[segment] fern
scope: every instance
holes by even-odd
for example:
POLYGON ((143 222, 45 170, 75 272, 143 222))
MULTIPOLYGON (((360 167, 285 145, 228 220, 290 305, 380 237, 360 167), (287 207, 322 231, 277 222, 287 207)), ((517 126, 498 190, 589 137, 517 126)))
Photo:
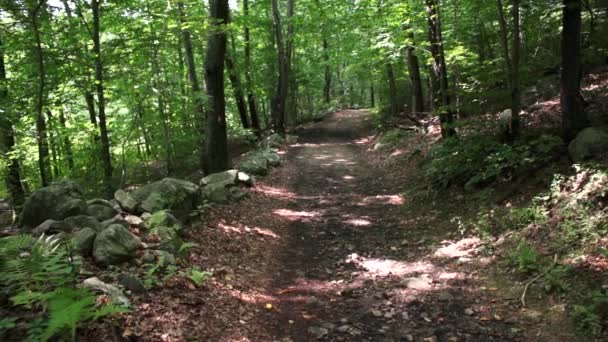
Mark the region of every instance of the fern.
POLYGON ((95 308, 96 301, 94 295, 89 291, 85 289, 59 288, 48 295, 47 304, 49 318, 46 329, 40 339, 47 340, 59 333, 64 332, 69 332, 72 341, 76 341, 76 330, 80 322, 86 321, 121 312, 125 312, 123 308, 110 304, 104 306, 100 309, 95 308))

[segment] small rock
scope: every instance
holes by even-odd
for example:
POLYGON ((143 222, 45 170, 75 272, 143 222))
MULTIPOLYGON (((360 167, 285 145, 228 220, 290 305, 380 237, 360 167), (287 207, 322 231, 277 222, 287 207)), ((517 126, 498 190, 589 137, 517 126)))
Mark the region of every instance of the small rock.
POLYGON ((72 230, 76 231, 86 227, 93 228, 96 232, 100 232, 103 228, 101 223, 95 218, 91 216, 85 215, 78 215, 74 216, 64 219, 65 222, 71 225, 72 230))
POLYGON ((101 222, 102 230, 101 228, 102 232, 104 230, 111 225, 117 224, 122 226, 127 229, 131 226, 130 225, 121 215, 116 215, 116 216, 110 219, 101 222))
POLYGON ((104 221, 110 219, 119 214, 119 213, 112 205, 112 204, 107 201, 100 199, 95 199, 87 202, 88 207, 87 208, 87 215, 91 216, 95 218, 99 221, 104 221))
POLYGON ((430 284, 430 278, 428 275, 424 274, 418 277, 413 277, 407 278, 401 281, 400 284, 401 286, 416 290, 429 290, 432 288, 430 284))
POLYGON ((128 215, 123 219, 127 222, 132 226, 134 226, 140 229, 145 229, 146 227, 145 221, 141 218, 137 216, 133 215, 128 215))
POLYGON ((382 311, 381 311, 377 309, 374 309, 370 310, 370 311, 374 317, 382 317, 383 315, 382 311))
POLYGON ((135 276, 128 274, 123 274, 119 275, 118 280, 118 281, 120 285, 122 285, 125 289, 129 290, 134 293, 143 293, 146 291, 145 288, 140 280, 135 276))
POLYGON ((474 315, 475 313, 475 311, 471 308, 467 308, 464 310, 464 314, 470 316, 474 315))
POLYGON ((312 335, 317 339, 322 339, 326 337, 329 333, 329 330, 325 328, 313 326, 308 328, 308 333, 312 335))
POLYGON ((248 186, 253 186, 254 184, 254 182, 253 177, 248 174, 244 172, 239 171, 237 176, 237 180, 238 182, 248 186))
POLYGON ((99 291, 109 295, 113 302, 122 305, 128 306, 129 302, 127 298, 120 289, 112 285, 107 284, 95 277, 87 279, 83 281, 82 286, 90 289, 95 291, 99 291))
POLYGON ((141 247, 141 242, 139 238, 135 236, 122 226, 117 224, 113 224, 98 234, 94 241, 93 254, 96 262, 104 266, 116 264, 126 261, 134 257, 136 250, 141 247))
POLYGON ((342 333, 347 332, 351 329, 351 326, 347 324, 346 324, 344 325, 343 325, 337 328, 337 331, 342 333))
POLYGON ((438 294, 437 297, 438 300, 444 302, 448 301, 452 301, 454 298, 455 297, 451 294, 447 292, 442 292, 438 294))
POLYGON ((422 340, 425 342, 436 342, 438 341, 437 337, 433 335, 434 336, 427 337, 422 340))

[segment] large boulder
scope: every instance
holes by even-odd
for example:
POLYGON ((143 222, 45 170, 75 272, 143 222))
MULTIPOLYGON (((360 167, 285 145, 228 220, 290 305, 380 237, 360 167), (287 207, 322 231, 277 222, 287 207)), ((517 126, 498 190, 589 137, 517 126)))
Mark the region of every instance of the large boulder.
POLYGON ((104 221, 113 218, 120 212, 114 208, 111 203, 105 200, 101 199, 95 199, 87 202, 88 207, 87 210, 87 214, 95 218, 99 221, 104 221))
POLYGON ((205 186, 210 184, 219 183, 230 185, 235 185, 237 181, 238 174, 238 170, 229 170, 217 173, 211 174, 201 179, 200 184, 201 186, 205 186))
POLYGON ((160 241, 160 249, 173 253, 177 252, 182 243, 181 239, 179 238, 179 234, 183 227, 182 223, 180 221, 167 211, 160 211, 153 214, 147 221, 148 233, 156 236, 160 241))
POLYGON ((85 256, 91 256, 94 244, 97 233, 94 229, 89 227, 85 227, 74 233, 73 238, 73 243, 75 251, 80 255, 85 256))
POLYGON ((50 219, 45 221, 36 227, 32 232, 32 236, 39 236, 43 234, 49 235, 63 233, 68 233, 72 230, 72 226, 64 221, 58 221, 50 219))
POLYGON ((139 206, 142 211, 149 212, 154 212, 162 210, 171 210, 177 213, 184 214, 195 209, 200 200, 200 196, 199 187, 195 184, 188 181, 171 178, 165 178, 163 180, 148 184, 134 191, 130 194, 132 198, 139 202, 139 206))
POLYGON ((133 198, 133 197, 123 190, 120 189, 115 192, 114 197, 116 201, 124 211, 129 212, 127 213, 137 214, 139 210, 139 202, 133 198))
POLYGON ((264 149, 256 152, 255 154, 261 157, 262 158, 266 159, 269 165, 275 167, 280 165, 281 161, 281 159, 279 155, 276 150, 272 149, 264 149))
POLYGON ((580 132, 574 140, 570 142, 568 149, 571 157, 576 162, 580 162, 590 158, 604 156, 608 156, 608 129, 597 127, 589 127, 580 132))
POLYGON ((95 239, 93 249, 93 254, 94 258, 97 263, 105 266, 117 264, 127 261, 134 257, 136 251, 142 246, 140 239, 131 233, 123 226, 116 224, 112 224, 100 233, 99 233, 95 239))
POLYGON ((84 198, 82 189, 75 183, 71 181, 62 181, 43 188, 33 192, 28 198, 23 207, 21 224, 27 232, 28 231, 49 219, 62 220, 68 217, 77 215, 86 214, 87 208, 87 204, 84 198))
POLYGON ((91 228, 97 232, 99 232, 102 230, 102 226, 101 222, 94 217, 86 215, 79 215, 75 216, 69 217, 63 220, 71 226, 73 231, 76 231, 81 229, 87 227, 91 228))
POLYGON ((259 176, 263 176, 267 174, 269 167, 268 162, 265 158, 257 156, 253 156, 249 155, 251 156, 247 156, 240 162, 239 167, 240 170, 246 173, 259 176))
POLYGON ((285 143, 285 139, 279 134, 276 133, 271 135, 264 139, 262 143, 262 147, 271 148, 279 148, 285 143))

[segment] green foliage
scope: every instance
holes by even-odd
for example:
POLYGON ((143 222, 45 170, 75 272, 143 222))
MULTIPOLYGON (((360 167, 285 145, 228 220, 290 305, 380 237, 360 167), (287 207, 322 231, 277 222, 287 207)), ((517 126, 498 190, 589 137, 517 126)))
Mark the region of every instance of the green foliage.
POLYGON ((532 205, 532 206, 520 208, 515 208, 497 207, 481 214, 474 225, 479 232, 485 237, 492 236, 496 236, 505 232, 521 229, 531 224, 542 224, 547 218, 544 208, 540 206, 532 205))
MULTIPOLYGON (((79 263, 77 259, 72 256, 70 242, 56 237, 42 237, 35 239, 28 235, 19 235, 0 239, 0 283, 4 295, 9 296, 13 306, 24 308, 36 313, 37 319, 32 320, 28 330, 29 340, 36 341, 45 341, 59 334, 67 333, 71 340, 75 340, 75 334, 79 323, 123 311, 123 309, 112 304, 97 307, 95 295, 87 290, 76 287, 79 263)), ((5 329, 15 328, 8 320, 0 324, 5 329)))
POLYGON ((181 244, 178 250, 178 254, 183 255, 187 254, 190 249, 195 248, 199 246, 199 244, 194 242, 185 242, 181 244))
POLYGON ((394 129, 389 131, 382 133, 378 141, 382 145, 386 146, 387 148, 391 148, 396 146, 409 136, 406 131, 399 129, 394 129))
POLYGON ((463 186, 469 189, 512 179, 518 173, 535 168, 553 158, 558 149, 562 145, 562 141, 557 137, 544 135, 536 139, 519 141, 512 145, 501 143, 491 137, 483 135, 471 135, 459 138, 449 138, 434 146, 424 166, 424 173, 428 179, 428 183, 435 187, 447 187, 452 185, 463 186))
POLYGON ((191 268, 187 274, 188 279, 190 279, 196 286, 200 286, 204 284, 209 277, 212 276, 212 273, 207 271, 201 271, 200 269, 196 268, 191 268))
POLYGON ((511 256, 519 272, 526 274, 530 274, 541 270, 541 259, 540 255, 537 250, 533 246, 529 244, 524 241, 521 241, 511 256))
POLYGON ((585 304, 579 305, 574 305, 571 314, 571 316, 578 328, 583 332, 598 336, 602 333, 605 327, 606 320, 608 319, 608 295, 605 291, 599 290, 594 291, 584 300, 585 304))

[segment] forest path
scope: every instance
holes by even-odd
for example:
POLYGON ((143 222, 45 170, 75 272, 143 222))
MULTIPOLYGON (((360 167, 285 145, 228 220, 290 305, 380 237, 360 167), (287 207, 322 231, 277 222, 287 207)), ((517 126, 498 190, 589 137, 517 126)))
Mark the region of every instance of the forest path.
POLYGON ((199 225, 194 225, 188 240, 197 241, 201 245, 190 250, 183 266, 213 271, 213 276, 202 286, 195 286, 183 278, 135 301, 136 309, 129 315, 126 325, 131 334, 150 341, 420 341, 521 341, 525 340, 552 341, 556 338, 542 338, 547 330, 533 310, 522 316, 518 306, 520 290, 510 293, 501 289, 513 287, 510 282, 494 282, 488 268, 489 261, 478 252, 479 239, 461 237, 452 219, 465 204, 464 199, 439 199, 439 201, 462 202, 456 209, 446 210, 446 205, 421 204, 409 197, 416 165, 404 159, 397 160, 389 167, 378 163, 378 157, 387 158, 386 152, 372 152, 373 138, 365 110, 344 110, 298 131, 299 141, 283 150, 283 165, 258 181, 250 197, 234 205, 212 207, 199 225))
MULTIPOLYGON (((283 192, 278 191, 282 207, 274 209, 272 213, 280 218, 281 226, 274 229, 284 239, 276 251, 272 279, 268 287, 269 301, 274 307, 261 323, 276 341, 308 341, 317 339, 359 341, 471 341, 516 340, 518 330, 489 308, 493 299, 481 294, 471 295, 471 291, 479 292, 479 286, 454 257, 465 259, 477 242, 466 240, 445 246, 444 255, 438 254, 432 244, 445 238, 445 232, 429 228, 425 215, 438 216, 434 213, 403 212, 409 201, 402 192, 402 177, 396 177, 395 170, 386 170, 374 164, 370 147, 371 135, 365 110, 344 110, 323 121, 299 132, 300 141, 288 150, 283 167, 272 176, 283 192)), ((398 173, 407 173, 408 169, 400 169, 398 173)))

